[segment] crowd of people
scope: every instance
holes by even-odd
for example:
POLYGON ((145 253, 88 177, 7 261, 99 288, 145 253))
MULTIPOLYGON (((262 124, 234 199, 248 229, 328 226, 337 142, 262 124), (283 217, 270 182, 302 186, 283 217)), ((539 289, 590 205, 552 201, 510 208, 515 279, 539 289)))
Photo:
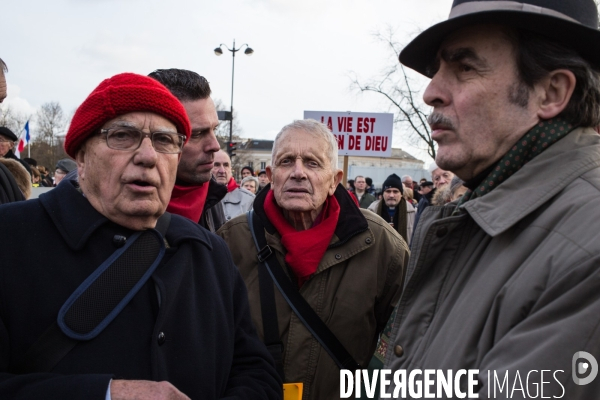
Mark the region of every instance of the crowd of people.
MULTIPOLYGON (((467 392, 482 398, 514 398, 502 382, 520 382, 520 392, 548 398, 595 399, 600 391, 597 360, 600 356, 599 230, 594 216, 600 203, 600 68, 598 14, 593 0, 513 2, 454 0, 449 19, 422 32, 400 53, 400 62, 431 79, 423 98, 433 109, 428 121, 439 150, 428 180, 390 174, 377 192, 370 177, 358 176, 343 185, 336 138, 324 124, 313 120, 296 120, 283 127, 275 137, 270 164, 256 176, 251 166, 242 168, 239 182, 234 178, 230 156, 221 150, 214 131, 219 123, 208 80, 194 71, 159 68, 147 76, 124 72, 103 80, 76 109, 63 145, 70 158, 57 162, 52 190, 25 202, 34 180, 49 184, 48 171, 31 160, 18 160, 11 151, 17 138, 3 127, 0 136, 0 292, 0 399, 284 399, 325 400, 341 398, 340 370, 382 369, 413 376, 410 381, 381 380, 376 397, 420 398, 423 391, 445 398, 465 397, 467 392), (436 380, 414 378, 426 371, 475 371, 433 391, 436 380)), ((0 101, 6 97, 5 64, 0 59, 0 101)))

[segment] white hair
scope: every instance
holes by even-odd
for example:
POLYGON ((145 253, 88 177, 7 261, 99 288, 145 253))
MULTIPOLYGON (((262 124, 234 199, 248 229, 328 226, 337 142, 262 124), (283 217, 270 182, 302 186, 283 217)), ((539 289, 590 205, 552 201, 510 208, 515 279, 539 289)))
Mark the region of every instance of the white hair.
POLYGON ((327 144, 328 148, 327 150, 331 164, 331 170, 335 172, 338 168, 338 144, 336 138, 327 127, 327 126, 313 119, 307 119, 303 120, 297 120, 283 127, 280 132, 276 135, 273 146, 271 165, 275 166, 275 158, 278 142, 288 130, 301 130, 315 135, 325 140, 327 144))
POLYGON ((439 168, 435 162, 430 165, 428 170, 433 180, 433 172, 439 168))
POLYGON ((405 175, 401 177, 401 182, 404 182, 408 179, 406 178, 410 178, 412 181, 412 177, 409 175, 405 175))
POLYGON ((258 178, 252 176, 248 176, 244 178, 243 178, 240 184, 240 185, 242 188, 244 184, 249 181, 253 181, 255 182, 255 186, 258 190, 259 184, 258 178))

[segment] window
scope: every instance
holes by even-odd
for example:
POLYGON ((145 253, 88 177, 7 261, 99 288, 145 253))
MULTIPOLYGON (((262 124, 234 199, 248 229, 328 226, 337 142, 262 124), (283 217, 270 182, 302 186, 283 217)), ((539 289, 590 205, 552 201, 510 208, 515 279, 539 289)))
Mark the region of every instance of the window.
POLYGON ((266 169, 266 162, 262 161, 264 162, 261 162, 260 167, 261 171, 262 170, 266 169))

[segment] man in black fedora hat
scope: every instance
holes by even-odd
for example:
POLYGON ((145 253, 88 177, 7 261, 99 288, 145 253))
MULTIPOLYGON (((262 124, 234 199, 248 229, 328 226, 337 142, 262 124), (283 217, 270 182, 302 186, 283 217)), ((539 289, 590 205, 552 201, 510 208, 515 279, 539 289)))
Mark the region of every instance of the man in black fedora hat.
POLYGON ((547 0, 491 1, 454 0, 449 19, 431 27, 416 37, 400 54, 401 63, 431 78, 423 99, 433 109, 429 119, 433 138, 438 144, 437 165, 456 174, 469 189, 458 201, 442 206, 428 206, 416 228, 403 294, 396 310, 383 366, 399 374, 385 390, 419 398, 414 380, 420 380, 422 391, 441 398, 545 398, 594 399, 600 392, 597 362, 600 358, 600 170, 600 136, 591 128, 600 125, 600 37, 597 8, 593 0, 547 0), (444 382, 451 378, 453 385, 440 385, 440 371, 444 371, 444 382), (416 379, 402 383, 401 371, 416 379))

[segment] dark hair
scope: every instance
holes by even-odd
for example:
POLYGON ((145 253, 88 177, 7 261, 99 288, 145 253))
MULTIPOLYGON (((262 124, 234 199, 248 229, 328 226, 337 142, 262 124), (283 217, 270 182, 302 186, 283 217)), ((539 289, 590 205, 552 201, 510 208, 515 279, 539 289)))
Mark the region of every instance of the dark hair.
POLYGON ((162 84, 176 97, 181 101, 197 100, 209 98, 211 90, 207 80, 195 72, 187 70, 174 69, 158 69, 147 75, 156 80, 162 84))
MULTIPOLYGON (((520 81, 530 89, 551 72, 558 69, 566 69, 572 71, 576 78, 576 86, 568 104, 559 116, 563 118, 576 126, 596 126, 600 124, 600 78, 599 71, 575 51, 564 46, 544 36, 526 30, 518 29, 507 35, 516 47, 516 62, 520 81)), ((516 88, 511 95, 511 101, 517 104, 527 104, 529 91, 516 88)))
POLYGON ((242 173, 245 170, 247 170, 252 174, 250 175, 254 177, 254 172, 252 168, 253 167, 248 166, 244 166, 241 170, 242 173))
POLYGON ((368 187, 372 186, 373 182, 371 178, 370 177, 366 177, 365 180, 366 183, 368 187))
POLYGON ((0 57, 0 70, 4 73, 8 72, 8 69, 6 64, 0 57))

